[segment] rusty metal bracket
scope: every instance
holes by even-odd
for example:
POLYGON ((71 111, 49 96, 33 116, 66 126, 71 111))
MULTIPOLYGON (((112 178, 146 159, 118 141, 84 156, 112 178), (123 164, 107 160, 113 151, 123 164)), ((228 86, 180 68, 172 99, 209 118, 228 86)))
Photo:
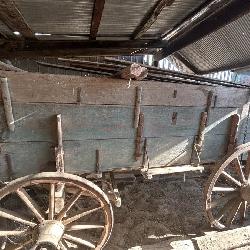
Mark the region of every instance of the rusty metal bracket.
POLYGON ((77 104, 79 104, 80 105, 82 101, 82 88, 81 87, 77 87, 77 97, 76 95, 77 101, 76 99, 77 104))
POLYGON ((143 147, 144 149, 142 166, 141 172, 142 176, 146 179, 152 179, 152 175, 150 175, 148 171, 149 171, 150 165, 150 160, 148 154, 148 145, 147 138, 145 138, 144 143, 144 147, 143 147))
POLYGON ((142 87, 138 86, 137 85, 136 90, 135 102, 134 117, 134 128, 138 128, 139 124, 139 118, 141 111, 141 107, 140 107, 142 99, 142 87))
POLYGON ((139 118, 139 122, 136 134, 135 147, 135 159, 136 161, 139 160, 142 155, 142 148, 141 146, 143 141, 142 140, 143 136, 144 124, 144 114, 142 113, 140 113, 139 118))
POLYGON ((6 119, 9 130, 13 132, 15 129, 15 125, 13 113, 11 98, 9 88, 8 82, 7 78, 1 78, 1 86, 2 96, 4 107, 6 119))
POLYGON ((200 156, 202 149, 204 141, 205 133, 205 129, 207 124, 207 120, 208 114, 207 112, 202 112, 200 117, 200 121, 198 134, 195 138, 193 146, 193 150, 191 159, 191 163, 194 163, 195 165, 199 165, 200 161, 200 156))
POLYGON ((212 103, 214 95, 213 91, 209 91, 207 98, 207 103, 206 107, 205 112, 207 112, 207 116, 206 125, 206 127, 209 120, 210 114, 210 113, 212 105, 212 103))

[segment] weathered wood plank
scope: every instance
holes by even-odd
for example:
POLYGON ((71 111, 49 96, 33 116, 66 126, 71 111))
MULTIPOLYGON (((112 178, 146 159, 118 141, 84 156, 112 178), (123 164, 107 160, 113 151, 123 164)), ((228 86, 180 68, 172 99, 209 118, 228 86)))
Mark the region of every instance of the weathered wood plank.
MULTIPOLYGON (((96 140, 74 141, 64 141, 64 147, 65 153, 64 157, 65 161, 65 172, 77 173, 94 172, 96 168, 96 150, 100 150, 100 170, 102 171, 110 169, 137 168, 141 165, 140 161, 135 162, 134 157, 134 139, 111 139, 109 140, 96 140)), ((23 142, 19 143, 4 143, 0 144, 1 149, 0 160, 0 172, 1 178, 8 177, 8 163, 6 159, 6 155, 10 156, 12 164, 11 168, 13 173, 13 177, 18 177, 33 173, 44 171, 55 171, 55 160, 54 149, 55 145, 45 142, 23 142)))
POLYGON ((166 138, 148 138, 148 154, 150 161, 150 168, 167 166, 180 165, 185 165, 190 163, 192 147, 193 142, 194 138, 192 137, 168 137, 166 138))
MULTIPOLYGON (((15 119, 15 133, 9 133, 6 126, 4 119, 0 119, 0 141, 14 142, 15 141, 45 141, 56 142, 56 114, 62 114, 62 124, 64 140, 106 139, 111 138, 135 138, 135 130, 133 127, 134 111, 132 106, 96 105, 83 106, 73 104, 69 105, 47 104, 13 104, 13 112, 15 119)), ((142 111, 144 114, 144 137, 169 137, 173 136, 180 137, 197 135, 198 131, 200 114, 204 108, 192 107, 143 106, 142 111), (173 114, 176 114, 175 121, 173 124, 173 114)), ((210 122, 206 130, 206 134, 210 135, 223 134, 227 134, 230 126, 230 118, 232 114, 236 113, 239 109, 231 108, 216 108, 211 110, 210 122)), ((4 110, 2 105, 0 105, 0 117, 4 117, 4 110)))
POLYGON ((219 135, 213 136, 215 135, 209 135, 205 136, 204 145, 203 144, 203 149, 200 156, 201 162, 201 163, 214 162, 220 160, 226 154, 227 150, 228 135, 224 134, 226 135, 219 135))
MULTIPOLYGON (((14 102, 45 102, 68 103, 75 103, 77 99, 77 88, 82 88, 81 99, 82 104, 106 104, 129 105, 134 105, 135 98, 134 89, 139 83, 132 81, 130 88, 127 88, 127 80, 111 78, 104 78, 84 77, 40 74, 30 73, 20 73, 0 72, 0 75, 7 76, 12 87, 12 97, 14 102)), ((142 86, 144 90, 142 105, 161 105, 184 106, 199 106, 206 105, 206 93, 209 92, 196 86, 184 85, 178 85, 149 81, 139 82, 140 86, 142 86)))
POLYGON ((136 168, 140 167, 141 163, 140 161, 136 162, 134 158, 135 146, 133 139, 111 139, 107 140, 97 140, 75 141, 69 141, 64 143, 65 155, 65 168, 66 172, 82 173, 83 171, 91 172, 95 171, 96 167, 96 149, 98 149, 100 153, 100 171, 114 169, 136 168))
POLYGON ((247 102, 248 94, 248 90, 220 87, 199 86, 182 84, 176 84, 164 82, 148 81, 136 82, 132 81, 130 88, 127 88, 127 80, 111 78, 86 77, 42 74, 22 72, 12 72, 0 71, 0 75, 4 77, 8 77, 10 83, 12 87, 12 93, 13 101, 18 102, 46 102, 69 103, 75 103, 77 99, 77 88, 81 87, 82 91, 81 100, 83 104, 106 104, 129 105, 134 105, 134 87, 139 85, 143 87, 143 92, 142 105, 155 105, 178 106, 205 106, 206 104, 209 91, 214 90, 214 96, 213 103, 217 107, 240 107, 247 102))
POLYGON ((23 142, 19 143, 4 143, 0 144, 1 153, 0 154, 0 174, 1 178, 8 178, 9 172, 12 172, 13 174, 12 178, 20 177, 26 175, 43 171, 55 171, 55 167, 54 148, 51 143, 42 142, 38 143, 32 142, 23 142))
MULTIPOLYGON (((133 107, 97 106, 64 105, 44 104, 15 104, 13 107, 16 128, 15 133, 9 133, 6 128, 6 124, 4 120, 0 120, 0 140, 12 142, 17 141, 42 141, 57 142, 56 131, 56 114, 62 114, 62 120, 63 140, 73 140, 96 139, 121 138, 135 138, 135 131, 133 127, 133 107)), ((0 118, 4 114, 2 105, 0 107, 0 118)))

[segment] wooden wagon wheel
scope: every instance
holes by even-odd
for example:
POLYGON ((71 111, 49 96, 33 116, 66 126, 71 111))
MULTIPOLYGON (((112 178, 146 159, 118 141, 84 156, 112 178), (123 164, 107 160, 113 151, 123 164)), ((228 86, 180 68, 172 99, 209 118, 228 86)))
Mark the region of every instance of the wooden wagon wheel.
POLYGON ((87 180, 71 174, 53 172, 48 174, 48 172, 28 176, 14 180, 0 190, 0 217, 7 222, 8 229, 0 230, 0 236, 5 238, 5 249, 59 249, 63 250, 72 248, 75 249, 102 249, 109 239, 113 225, 113 214, 111 205, 107 197, 98 186, 87 180), (58 183, 63 184, 64 188, 65 205, 60 211, 56 212, 55 207, 55 190, 58 183), (18 213, 12 209, 13 207, 13 197, 18 205, 18 213), (25 210, 21 209, 22 204, 24 204, 25 210), (94 219, 99 222, 95 223, 94 219), (12 201, 8 202, 10 198, 12 201))
POLYGON ((232 154, 226 156, 218 165, 209 178, 205 190, 205 207, 208 219, 212 226, 218 229, 230 228, 234 224, 242 225, 246 220, 248 209, 248 204, 250 200, 250 142, 237 147, 232 154))

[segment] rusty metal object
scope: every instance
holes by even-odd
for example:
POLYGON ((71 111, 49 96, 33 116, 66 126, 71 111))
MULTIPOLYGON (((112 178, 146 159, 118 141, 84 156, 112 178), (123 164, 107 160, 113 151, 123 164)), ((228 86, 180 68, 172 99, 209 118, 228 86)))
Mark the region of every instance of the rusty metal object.
POLYGON ((241 161, 242 155, 244 155, 250 151, 250 143, 246 143, 239 146, 231 153, 226 155, 214 170, 210 176, 208 180, 204 191, 205 197, 205 207, 208 220, 213 227, 220 229, 228 228, 235 222, 237 222, 236 217, 239 216, 240 220, 238 222, 242 223, 244 222, 247 209, 247 203, 250 202, 250 179, 249 162, 250 158, 248 156, 246 161, 241 161))
POLYGON ((140 107, 142 99, 142 87, 137 86, 136 88, 135 103, 134 118, 134 128, 138 128, 139 122, 139 116, 141 111, 141 107, 140 107))
POLYGON ((232 114, 231 121, 231 127, 230 127, 228 143, 227 153, 232 153, 237 144, 237 134, 240 121, 240 115, 238 114, 234 114, 233 116, 232 114))
POLYGON ((206 127, 207 125, 209 120, 210 112, 212 105, 213 98, 214 94, 213 91, 209 91, 207 98, 207 103, 206 107, 205 112, 207 112, 207 116, 206 127))
POLYGON ((207 123, 207 117, 208 113, 206 112, 202 112, 201 115, 200 119, 199 130, 198 134, 195 138, 194 141, 192 154, 191 161, 193 163, 196 165, 199 165, 200 161, 200 156, 202 149, 204 141, 205 134, 205 130, 207 123))
POLYGON ((139 124, 137 130, 135 145, 135 159, 138 160, 139 160, 142 155, 142 142, 144 126, 144 114, 142 113, 140 113, 139 118, 139 124))
MULTIPOLYGON (((54 247, 54 249, 68 249, 65 245, 65 240, 68 240, 77 245, 77 249, 82 249, 85 247, 89 247, 93 249, 103 249, 109 238, 113 227, 113 214, 111 205, 107 197, 98 186, 89 181, 78 176, 64 173, 54 172, 47 172, 23 177, 11 182, 0 190, 0 200, 17 194, 30 212, 25 214, 21 211, 16 212, 0 207, 0 216, 9 219, 10 223, 18 227, 10 231, 0 230, 0 236, 6 237, 13 236, 20 238, 19 247, 25 246, 29 249, 39 249, 42 247, 54 247), (55 205, 55 201, 52 194, 57 183, 63 183, 66 193, 69 187, 68 193, 71 197, 66 203, 63 209, 58 214, 54 209, 55 205), (41 198, 40 195, 36 200, 31 197, 28 191, 35 188, 50 190, 49 192, 44 192, 48 201, 45 205, 49 203, 48 212, 41 206, 44 202, 45 197, 41 198), (92 241, 86 238, 86 234, 81 234, 82 230, 95 230, 96 239, 92 241), (103 222, 98 225, 93 221, 93 216, 86 216, 97 214, 103 218, 103 222), (87 207, 81 208, 78 203, 86 199, 93 201, 87 207), (84 217, 84 224, 80 221, 84 217), (43 202, 39 201, 37 199, 43 199, 43 202), (74 213, 71 212, 74 205, 74 213), (22 226, 20 231, 20 223, 22 226), (25 234, 26 237, 21 237, 25 234)), ((12 242, 8 240, 6 248, 11 249, 18 246, 12 242)))
POLYGON ((9 88, 8 82, 7 78, 1 78, 1 83, 2 97, 4 105, 5 114, 7 123, 9 130, 13 132, 15 129, 15 125, 13 113, 12 106, 11 98, 9 88))

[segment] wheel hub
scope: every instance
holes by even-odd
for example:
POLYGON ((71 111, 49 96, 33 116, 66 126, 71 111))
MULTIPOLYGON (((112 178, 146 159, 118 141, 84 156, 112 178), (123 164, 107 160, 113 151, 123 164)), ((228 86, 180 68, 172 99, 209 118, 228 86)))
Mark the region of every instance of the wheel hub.
POLYGON ((36 244, 34 249, 38 250, 43 249, 47 249, 51 250, 58 249, 58 245, 64 233, 64 226, 61 222, 54 220, 45 220, 43 223, 38 226, 38 230, 36 230, 36 237, 35 235, 36 240, 36 244))
POLYGON ((241 198, 246 201, 249 202, 250 202, 250 183, 248 183, 244 185, 241 187, 241 198))

